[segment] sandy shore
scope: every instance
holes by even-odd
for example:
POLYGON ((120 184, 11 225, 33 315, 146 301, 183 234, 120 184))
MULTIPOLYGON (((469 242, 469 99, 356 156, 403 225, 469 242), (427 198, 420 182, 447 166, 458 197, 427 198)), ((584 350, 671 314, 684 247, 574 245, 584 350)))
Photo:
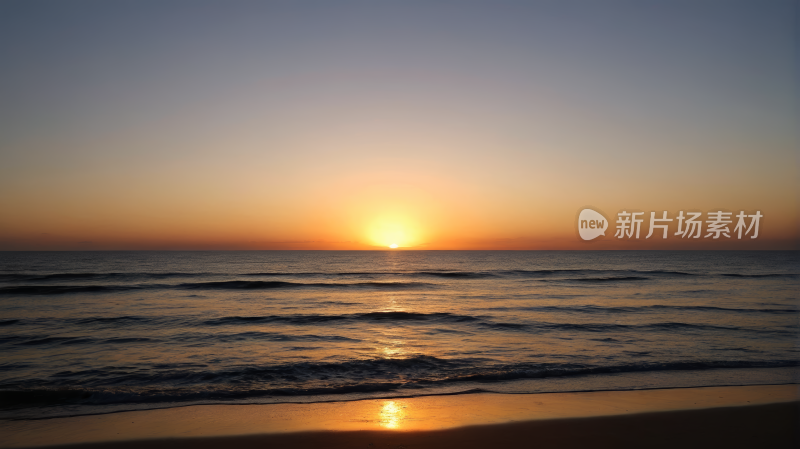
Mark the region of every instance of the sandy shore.
POLYGON ((485 447, 704 447, 799 447, 800 391, 798 385, 717 387, 661 390, 534 394, 478 394, 311 404, 211 405, 39 420, 0 421, 0 447, 66 446, 99 448, 180 447, 220 448, 225 447, 362 447, 366 448, 485 447))

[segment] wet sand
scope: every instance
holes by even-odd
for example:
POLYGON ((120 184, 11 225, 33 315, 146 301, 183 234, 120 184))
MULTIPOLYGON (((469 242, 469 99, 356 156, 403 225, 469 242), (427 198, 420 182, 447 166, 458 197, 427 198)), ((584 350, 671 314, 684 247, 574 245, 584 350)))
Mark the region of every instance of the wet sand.
POLYGON ((530 394, 475 394, 312 404, 212 405, 38 420, 0 421, 0 447, 65 446, 95 448, 189 447, 209 448, 236 447, 339 447, 390 448, 567 447, 798 447, 800 419, 800 391, 798 385, 721 387, 603 392, 530 394))

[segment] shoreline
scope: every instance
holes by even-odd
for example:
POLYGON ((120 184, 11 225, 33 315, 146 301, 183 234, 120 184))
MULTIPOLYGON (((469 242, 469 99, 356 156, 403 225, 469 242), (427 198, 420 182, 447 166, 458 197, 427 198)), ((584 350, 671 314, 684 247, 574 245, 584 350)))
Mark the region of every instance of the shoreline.
MULTIPOLYGON (((20 416, 13 416, 14 410, 10 408, 0 413, 0 422, 11 420, 37 420, 111 414, 118 413, 213 405, 264 405, 287 404, 314 404, 348 402, 368 400, 393 400, 441 396, 450 396, 476 394, 496 394, 527 395, 542 394, 661 390, 721 387, 772 386, 797 384, 800 373, 796 365, 782 367, 734 368, 721 368, 709 370, 681 370, 678 377, 672 377, 667 385, 652 385, 660 381, 654 377, 663 372, 649 371, 595 375, 589 377, 592 388, 567 388, 552 382, 566 379, 557 377, 536 379, 537 385, 531 386, 526 385, 531 379, 515 379, 499 382, 492 382, 489 388, 485 390, 485 384, 478 382, 467 383, 464 388, 453 391, 432 389, 359 393, 338 393, 306 395, 257 396, 238 400, 214 399, 202 399, 155 402, 108 403, 103 405, 73 404, 78 407, 70 411, 50 409, 71 405, 54 403, 48 405, 41 403, 33 407, 19 406, 20 416)), ((4 392, 0 392, 0 402, 5 399, 4 392)))
MULTIPOLYGON (((800 401, 800 384, 737 386, 524 394, 476 393, 335 402, 219 405, 198 405, 46 419, 0 421, 0 447, 72 446, 77 447, 124 447, 189 445, 212 448, 234 445, 262 445, 266 443, 297 447, 351 447, 365 438, 389 444, 423 447, 429 444, 448 445, 457 441, 463 447, 476 447, 477 441, 488 442, 507 434, 519 441, 535 436, 549 435, 555 445, 570 447, 564 439, 591 434, 601 439, 614 428, 614 445, 619 445, 626 428, 634 426, 628 433, 662 433, 670 427, 672 436, 680 436, 682 427, 698 441, 724 427, 737 436, 733 441, 749 441, 742 432, 752 426, 752 435, 772 436, 781 441, 796 442, 800 401), (710 430, 688 429, 707 421, 710 430)), ((641 446, 652 445, 641 440, 641 446)))
POLYGON ((327 399, 303 401, 291 400, 276 402, 227 402, 223 401, 191 402, 187 404, 175 403, 171 405, 106 411, 99 411, 38 417, 10 418, 0 417, 0 422, 9 421, 33 421, 90 416, 100 416, 120 413, 139 412, 206 406, 257 406, 295 404, 304 404, 308 405, 342 403, 376 400, 398 400, 424 398, 442 396, 453 396, 483 394, 518 395, 568 394, 577 393, 597 393, 662 390, 685 390, 705 388, 776 386, 782 386, 797 385, 800 390, 800 383, 794 382, 779 382, 781 383, 731 384, 687 386, 651 387, 622 389, 606 388, 559 391, 509 392, 482 390, 468 390, 453 392, 438 392, 418 394, 407 394, 380 396, 369 396, 341 399, 327 399))

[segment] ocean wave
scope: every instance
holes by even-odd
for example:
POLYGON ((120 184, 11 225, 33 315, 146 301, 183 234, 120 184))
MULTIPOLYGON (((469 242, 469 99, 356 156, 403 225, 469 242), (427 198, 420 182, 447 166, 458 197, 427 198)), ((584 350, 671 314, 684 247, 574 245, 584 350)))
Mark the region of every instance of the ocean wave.
POLYGON ((591 323, 563 323, 541 322, 515 323, 484 321, 478 324, 482 327, 500 330, 526 331, 531 333, 542 332, 582 332, 595 333, 618 332, 639 332, 688 331, 737 332, 778 335, 795 335, 797 331, 791 331, 773 328, 769 329, 753 328, 734 326, 728 326, 674 322, 667 322, 644 324, 591 323))
POLYGON ((477 359, 446 359, 427 356, 416 356, 407 358, 347 360, 339 362, 306 362, 269 366, 252 366, 214 370, 201 365, 195 369, 185 366, 166 367, 159 371, 143 372, 136 367, 124 367, 111 370, 91 370, 60 373, 65 385, 59 385, 56 380, 29 379, 25 385, 0 385, 0 409, 73 404, 91 405, 195 401, 202 400, 219 401, 276 396, 290 397, 316 395, 343 395, 355 393, 375 393, 399 394, 436 386, 478 381, 486 385, 480 391, 492 391, 491 383, 527 379, 558 378, 605 374, 723 369, 798 367, 800 360, 679 360, 663 362, 647 361, 617 364, 535 363, 493 364, 477 359))
MULTIPOLYGON (((480 329, 528 333, 532 335, 545 332, 592 333, 643 332, 642 336, 652 332, 694 331, 701 332, 749 333, 768 335, 796 335, 796 329, 790 325, 786 328, 772 327, 768 328, 748 327, 725 324, 693 323, 678 321, 668 321, 639 324, 625 324, 603 321, 584 323, 557 322, 533 320, 516 320, 501 316, 460 314, 445 312, 376 311, 370 312, 343 314, 300 314, 206 317, 193 315, 164 317, 155 316, 86 317, 78 319, 63 320, 48 318, 17 320, 15 324, 23 326, 32 325, 36 329, 48 328, 65 329, 75 326, 88 332, 94 332, 90 326, 96 327, 143 329, 167 327, 201 330, 205 326, 240 326, 273 324, 299 326, 325 326, 329 324, 334 326, 372 322, 399 325, 406 323, 411 326, 451 325, 455 330, 468 332, 480 329)), ((615 307, 610 310, 600 307, 550 307, 536 308, 548 312, 557 311, 571 313, 601 314, 630 312, 639 313, 660 306, 646 306, 639 308, 615 307)), ((774 313, 778 314, 799 313, 793 309, 742 309, 748 313, 774 313)), ((43 341, 29 344, 59 343, 59 340, 48 341, 46 335, 40 337, 43 341)), ((725 309, 726 312, 741 312, 741 309, 725 309)), ((210 334, 207 341, 213 341, 217 334, 210 334)), ((0 343, 11 341, 0 337, 0 343)), ((24 334, 13 338, 27 338, 24 334)), ((688 312, 696 309, 687 307, 688 312)), ((718 308, 708 308, 715 312, 718 308)))
POLYGON ((217 290, 260 290, 306 288, 319 288, 340 289, 353 288, 386 290, 431 287, 435 284, 415 282, 367 282, 345 283, 308 283, 277 281, 249 281, 233 280, 231 281, 219 281, 192 283, 183 283, 175 285, 151 284, 127 285, 25 285, 0 287, 0 295, 53 295, 83 293, 108 293, 150 289, 217 290))
POLYGON ((252 290, 275 289, 307 286, 310 284, 303 284, 290 282, 274 281, 218 281, 219 282, 183 283, 176 286, 179 288, 188 289, 211 290, 252 290))
MULTIPOLYGON (((438 270, 380 271, 354 271, 332 272, 319 271, 301 272, 284 271, 239 273, 207 272, 76 272, 35 274, 29 273, 0 273, 0 283, 15 283, 30 282, 38 284, 42 283, 61 282, 121 281, 126 282, 212 277, 222 278, 249 277, 283 277, 300 279, 318 277, 329 278, 366 277, 370 278, 393 277, 461 279, 478 279, 504 277, 548 278, 565 274, 570 280, 619 280, 629 278, 649 279, 653 277, 699 277, 714 276, 752 278, 799 277, 799 273, 731 273, 711 274, 703 272, 690 272, 674 270, 601 269, 544 269, 532 270, 516 269, 514 270, 484 270, 480 271, 438 270)), ((224 282, 241 282, 233 280, 224 282)))
POLYGON ((161 339, 157 339, 145 337, 130 337, 126 338, 122 337, 118 337, 116 338, 112 338, 106 339, 101 342, 104 344, 126 344, 130 343, 153 342, 157 342, 161 339))
POLYGON ((497 275, 489 272, 448 272, 426 271, 420 271, 422 272, 413 273, 416 275, 438 277, 445 278, 468 279, 478 279, 494 277, 497 275))
POLYGON ((792 273, 778 273, 756 274, 749 274, 729 273, 725 273, 720 276, 732 277, 753 278, 764 278, 783 277, 787 277, 792 278, 800 276, 800 275, 792 273))
POLYGON ((591 276, 604 275, 608 276, 617 275, 632 275, 640 274, 658 276, 675 276, 679 277, 690 276, 703 276, 703 273, 690 273, 681 271, 659 270, 612 269, 547 269, 545 270, 509 270, 499 271, 498 273, 507 275, 533 277, 537 277, 557 275, 587 275, 591 276))
POLYGON ((719 325, 676 322, 663 322, 644 324, 590 323, 558 323, 538 321, 516 322, 495 321, 492 317, 455 314, 442 312, 436 313, 389 312, 364 313, 337 315, 305 314, 259 316, 231 316, 206 320, 203 324, 212 326, 277 323, 297 325, 311 325, 347 321, 381 321, 402 322, 406 321, 461 324, 499 330, 538 332, 589 332, 594 333, 632 331, 705 331, 744 332, 778 334, 789 334, 793 332, 774 328, 766 329, 719 325))
MULTIPOLYGON (((374 272, 264 272, 239 274, 170 272, 160 273, 141 272, 137 273, 63 273, 41 274, 0 274, 0 282, 22 285, 7 285, 0 287, 0 295, 55 295, 77 293, 105 293, 147 289, 234 290, 258 290, 308 288, 335 288, 397 289, 430 287, 438 284, 422 282, 425 278, 447 279, 452 281, 497 278, 529 278, 543 282, 597 284, 611 284, 623 282, 649 281, 664 277, 691 277, 714 276, 702 273, 690 273, 681 271, 616 269, 597 270, 585 269, 547 269, 543 270, 498 270, 476 271, 437 270, 374 272), (151 281, 190 278, 223 278, 204 282, 185 282, 177 284, 156 284, 151 281), (252 277, 281 277, 286 279, 276 280, 253 280, 252 277), (353 277, 362 278, 362 282, 347 282, 346 279, 353 277), (235 277, 251 278, 244 281, 235 277), (314 283, 311 278, 319 278, 314 283), (60 285, 53 282, 66 282, 60 285)), ((717 276, 741 278, 795 278, 798 274, 786 273, 749 274, 745 273, 724 273, 717 276)))
POLYGON ((179 284, 177 288, 207 290, 251 290, 274 289, 299 288, 309 287, 330 288, 363 288, 386 289, 398 289, 430 286, 430 284, 411 282, 369 282, 347 283, 306 283, 275 281, 222 281, 218 282, 188 283, 179 284))
POLYGON ((204 344, 211 344, 253 341, 293 342, 357 342, 362 340, 338 335, 292 334, 269 332, 250 331, 237 333, 223 333, 211 335, 205 333, 189 332, 173 335, 167 338, 133 337, 97 338, 85 336, 65 337, 55 337, 43 335, 18 335, 0 336, 0 344, 27 346, 36 345, 41 346, 46 345, 50 346, 65 345, 90 345, 99 347, 105 344, 158 343, 167 342, 171 344, 199 343, 204 344))
MULTIPOLYGON (((288 334, 264 332, 244 332, 243 333, 221 334, 213 336, 213 341, 225 342, 255 340, 260 340, 286 342, 357 342, 362 340, 354 338, 336 335, 296 334, 288 334)), ((205 334, 194 334, 192 335, 179 335, 173 338, 176 341, 209 341, 209 336, 205 334)))
POLYGON ((776 314, 795 313, 800 313, 800 308, 740 308, 709 306, 656 305, 636 306, 619 307, 605 306, 585 305, 583 306, 540 306, 518 307, 499 307, 483 308, 478 310, 495 311, 537 311, 555 313, 607 314, 612 314, 627 313, 632 314, 649 313, 655 310, 707 311, 712 312, 751 313, 772 313, 776 314))
POLYGON ((166 272, 162 273, 154 272, 132 272, 128 273, 116 272, 109 272, 105 273, 63 273, 41 274, 0 274, 0 282, 39 282, 84 281, 89 280, 96 281, 101 280, 105 281, 112 280, 132 281, 139 280, 160 280, 172 278, 188 278, 214 276, 221 276, 225 274, 218 274, 202 272, 166 272))
POLYGON ((115 273, 58 273, 54 274, 43 275, 23 274, 0 274, 0 282, 39 282, 72 280, 103 279, 115 275, 115 273))
POLYGON ((116 317, 87 317, 76 320, 76 324, 82 325, 89 324, 95 324, 99 323, 104 324, 112 324, 116 325, 130 323, 137 323, 146 322, 152 320, 153 318, 137 316, 118 316, 116 317))
POLYGON ((40 286, 25 285, 19 286, 0 287, 0 295, 54 295, 80 293, 99 293, 120 292, 134 290, 140 290, 145 287, 133 285, 128 286, 120 285, 46 285, 40 286))
POLYGON ((679 277, 688 276, 702 276, 702 273, 692 273, 680 271, 658 270, 646 270, 644 271, 636 271, 634 272, 656 275, 662 275, 660 274, 671 276, 681 276, 679 277))
POLYGON ((790 313, 796 313, 800 312, 800 309, 796 308, 731 308, 712 306, 682 306, 660 305, 644 306, 648 309, 666 309, 675 310, 698 311, 707 311, 718 312, 716 311, 731 312, 758 313, 775 313, 779 314, 790 313))
POLYGON ((31 338, 20 337, 16 337, 16 339, 24 340, 16 344, 28 346, 35 345, 55 345, 53 344, 65 345, 87 343, 93 343, 97 340, 91 338, 81 337, 45 337, 39 338, 35 337, 31 338))
POLYGON ((539 281, 546 282, 574 282, 597 283, 617 282, 634 281, 645 281, 651 279, 647 277, 637 276, 621 276, 619 277, 598 277, 576 278, 547 279, 542 279, 539 281))
POLYGON ((764 368, 793 367, 800 366, 800 361, 792 360, 768 360, 762 361, 740 360, 698 360, 696 361, 646 362, 631 364, 608 365, 552 364, 535 364, 503 365, 474 374, 467 374, 458 377, 448 378, 447 382, 478 381, 489 382, 536 378, 563 377, 603 374, 614 374, 640 372, 700 370, 731 368, 764 368))
POLYGON ((531 326, 527 324, 521 323, 497 322, 485 322, 480 325, 486 328, 502 330, 528 330, 531 326))
POLYGON ((277 322, 291 324, 314 324, 335 321, 357 320, 378 321, 442 321, 458 323, 478 321, 480 317, 447 313, 424 313, 393 311, 374 312, 339 315, 326 315, 314 314, 292 315, 248 316, 233 316, 217 318, 205 321, 204 324, 211 325, 229 325, 277 322))
POLYGON ((84 336, 62 337, 40 336, 13 336, 1 339, 0 342, 7 343, 12 343, 23 346, 42 346, 46 345, 50 346, 59 345, 93 345, 95 346, 105 344, 122 344, 148 342, 157 342, 161 340, 145 337, 133 337, 125 338, 121 337, 109 338, 97 338, 84 336))
POLYGON ((394 276, 400 276, 413 277, 417 276, 426 277, 456 278, 471 279, 494 277, 499 273, 487 272, 461 271, 442 271, 431 270, 427 271, 377 271, 371 272, 367 271, 361 272, 337 272, 333 273, 323 272, 270 272, 246 273, 241 276, 261 276, 266 277, 275 276, 298 277, 350 277, 354 276, 365 277, 394 276))

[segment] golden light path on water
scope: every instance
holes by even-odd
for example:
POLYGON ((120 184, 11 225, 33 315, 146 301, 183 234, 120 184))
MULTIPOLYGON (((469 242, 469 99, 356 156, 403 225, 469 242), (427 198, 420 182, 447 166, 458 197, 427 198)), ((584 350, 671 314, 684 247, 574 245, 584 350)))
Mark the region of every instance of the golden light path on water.
MULTIPOLYGON (((406 410, 407 405, 403 402, 388 400, 382 402, 378 420, 379 425, 384 428, 396 430, 400 429, 406 418, 407 411, 406 410)), ((389 358, 402 358, 408 354, 405 348, 407 342, 399 337, 396 332, 392 332, 378 349, 382 357, 389 358)), ((386 296, 386 303, 384 311, 391 312, 406 311, 405 307, 398 303, 398 298, 391 293, 386 296)), ((397 245, 391 245, 393 248, 397 245)))
MULTIPOLYGON (((408 351, 404 348, 407 346, 406 335, 402 335, 402 331, 398 329, 390 329, 392 330, 381 332, 384 336, 379 341, 379 346, 376 348, 381 357, 389 359, 401 359, 409 356, 408 351)), ((411 312, 398 301, 401 301, 395 294, 387 294, 385 296, 386 304, 379 312, 411 312)))

